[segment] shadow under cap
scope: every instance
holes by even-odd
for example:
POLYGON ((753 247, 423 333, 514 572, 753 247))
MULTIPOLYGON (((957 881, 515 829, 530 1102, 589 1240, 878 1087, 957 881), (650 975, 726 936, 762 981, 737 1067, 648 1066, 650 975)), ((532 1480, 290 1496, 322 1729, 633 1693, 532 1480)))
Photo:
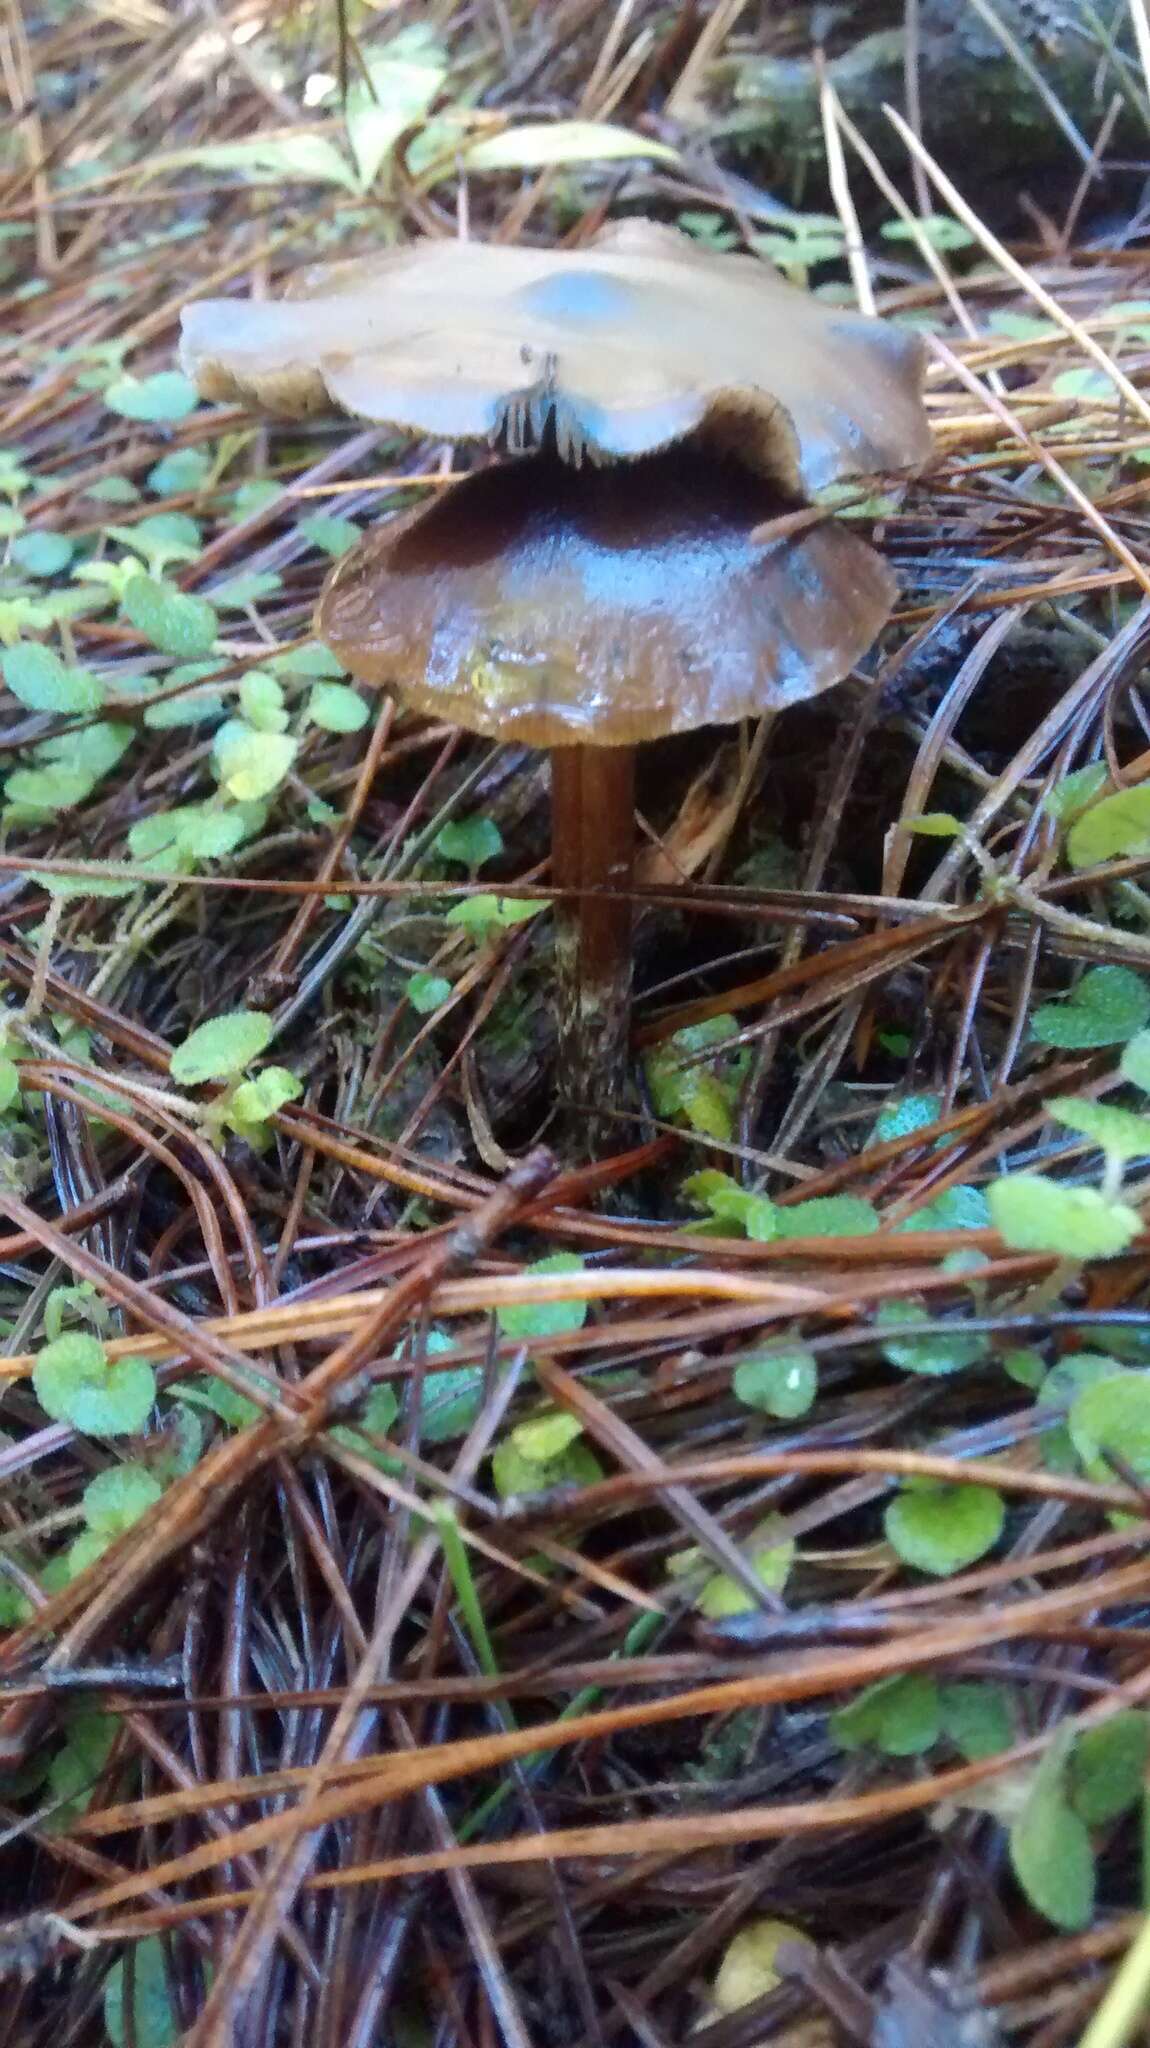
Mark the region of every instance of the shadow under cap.
POLYGON ((914 333, 829 306, 793 286, 757 257, 710 252, 677 229, 635 219, 611 225, 579 252, 424 239, 387 253, 303 270, 279 303, 203 300, 184 310, 181 363, 206 399, 249 402, 274 413, 301 416, 336 405, 356 416, 447 439, 487 441, 517 453, 537 447, 550 431, 564 460, 606 462, 636 458, 706 429, 786 490, 807 492, 848 476, 919 467, 931 452, 930 430, 922 404, 924 349, 914 333))
POLYGON ((872 643, 892 608, 897 586, 883 560, 856 534, 830 520, 757 541, 753 529, 791 509, 771 486, 737 465, 691 446, 621 467, 576 474, 548 453, 467 477, 431 505, 372 533, 334 568, 320 601, 315 630, 358 680, 393 689, 411 707, 491 737, 539 746, 623 746, 709 724, 731 722, 812 696, 841 679, 872 643))

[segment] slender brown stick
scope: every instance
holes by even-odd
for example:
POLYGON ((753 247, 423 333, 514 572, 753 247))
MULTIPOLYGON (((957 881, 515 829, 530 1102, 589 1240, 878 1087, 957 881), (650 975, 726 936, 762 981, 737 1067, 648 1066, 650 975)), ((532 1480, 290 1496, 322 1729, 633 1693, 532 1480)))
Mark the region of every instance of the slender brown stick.
POLYGON ((557 889, 580 892, 556 902, 556 941, 559 1090, 566 1101, 580 1109, 620 1098, 626 1075, 632 977, 633 906, 629 896, 634 860, 634 747, 570 746, 552 750, 552 880, 557 889))

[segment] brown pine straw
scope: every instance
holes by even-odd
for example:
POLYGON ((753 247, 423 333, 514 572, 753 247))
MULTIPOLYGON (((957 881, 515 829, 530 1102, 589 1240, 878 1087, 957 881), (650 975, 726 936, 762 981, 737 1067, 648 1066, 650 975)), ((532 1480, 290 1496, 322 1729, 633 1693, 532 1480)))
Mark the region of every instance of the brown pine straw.
MULTIPOLYGON (((1143 1597, 1150 1579, 1150 1560, 1143 1559, 1076 1586, 1018 1601, 1014 1606, 924 1631, 918 1640, 810 1660, 787 1658, 788 1668, 508 1732, 431 1746, 417 1753, 360 1759, 352 1783, 334 1786, 311 1801, 307 1823, 313 1830, 421 1789, 571 1743, 599 1740, 620 1731, 854 1689, 896 1672, 935 1668, 963 1651, 1024 1636, 1029 1625, 1143 1597)), ((317 1887, 409 1876, 419 1872, 549 1860, 557 1857, 689 1851, 853 1823, 871 1824, 949 1800, 1043 1753, 1045 1737, 1036 1737, 996 1756, 875 1793, 694 1817, 556 1830, 499 1843, 393 1858, 315 1880, 317 1887)), ((80 1924, 153 1888, 184 1881, 235 1856, 267 1847, 296 1832, 299 1817, 290 1810, 233 1830, 223 1843, 213 1841, 78 1898, 68 1914, 80 1924)), ((243 1796, 244 1784, 218 1783, 198 1793, 161 1795, 157 1800, 104 1809, 98 1832, 175 1818, 189 1796, 223 1803, 243 1796)), ((1096 1726, 1150 1697, 1149 1670, 1114 1688, 1106 1700, 1078 1718, 1081 1726, 1096 1726)), ((188 1911, 232 1903, 214 1894, 188 1911)))

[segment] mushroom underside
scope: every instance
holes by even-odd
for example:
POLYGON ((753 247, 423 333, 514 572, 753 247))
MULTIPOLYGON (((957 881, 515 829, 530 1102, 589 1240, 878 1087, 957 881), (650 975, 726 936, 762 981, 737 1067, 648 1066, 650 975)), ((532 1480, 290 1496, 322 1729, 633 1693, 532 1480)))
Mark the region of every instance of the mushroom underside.
POLYGON ((732 460, 692 444, 618 468, 572 470, 547 453, 480 471, 432 503, 375 531, 336 566, 322 594, 316 630, 356 678, 393 689, 408 706, 482 734, 538 746, 621 745, 748 717, 813 696, 841 679, 872 643, 891 611, 897 587, 887 565, 860 536, 830 519, 788 520, 795 503, 732 460))

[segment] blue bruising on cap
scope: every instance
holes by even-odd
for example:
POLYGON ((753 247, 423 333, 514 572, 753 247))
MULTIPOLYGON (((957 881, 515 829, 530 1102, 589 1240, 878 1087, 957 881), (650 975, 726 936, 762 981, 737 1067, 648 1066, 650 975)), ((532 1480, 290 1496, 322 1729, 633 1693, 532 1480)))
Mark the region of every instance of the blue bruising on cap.
POLYGON ((526 308, 537 317, 555 323, 591 327, 629 321, 633 316, 635 293, 626 282, 602 275, 572 269, 541 278, 524 288, 519 297, 526 308))

